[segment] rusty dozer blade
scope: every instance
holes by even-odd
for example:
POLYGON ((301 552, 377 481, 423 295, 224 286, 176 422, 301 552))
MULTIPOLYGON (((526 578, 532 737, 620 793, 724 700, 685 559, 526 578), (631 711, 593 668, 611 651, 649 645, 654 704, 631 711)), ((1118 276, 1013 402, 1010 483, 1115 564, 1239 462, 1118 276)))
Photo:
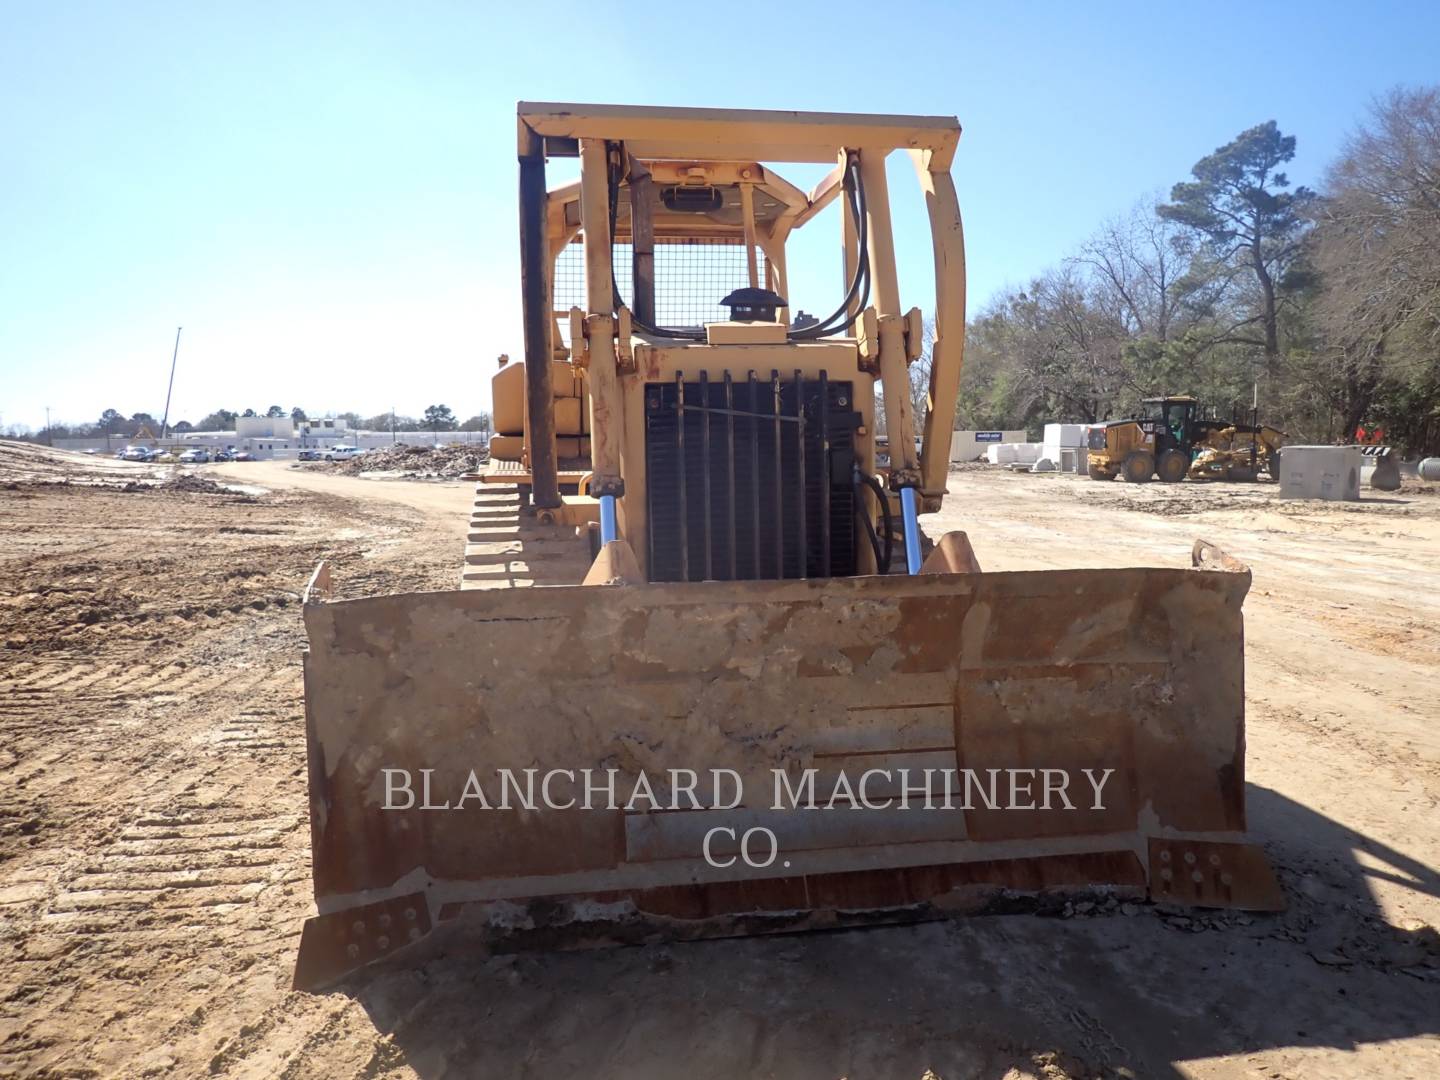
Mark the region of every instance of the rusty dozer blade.
POLYGON ((806 581, 545 587, 385 596, 307 605, 305 677, 316 915, 305 927, 295 985, 313 988, 412 944, 448 922, 487 943, 671 939, 922 918, 952 910, 981 910, 1017 895, 1098 889, 1177 903, 1277 910, 1284 900, 1260 850, 1245 842, 1242 607, 1250 572, 1209 545, 1197 545, 1194 567, 977 573, 968 546, 942 541, 929 574, 806 581))

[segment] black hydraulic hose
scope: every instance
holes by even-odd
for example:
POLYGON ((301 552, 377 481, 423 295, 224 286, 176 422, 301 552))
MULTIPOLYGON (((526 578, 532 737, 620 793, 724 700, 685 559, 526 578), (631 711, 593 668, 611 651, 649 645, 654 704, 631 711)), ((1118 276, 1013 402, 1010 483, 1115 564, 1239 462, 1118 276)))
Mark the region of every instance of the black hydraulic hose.
POLYGON ((856 474, 852 479, 852 488, 855 500, 855 512, 862 524, 869 541, 874 557, 878 574, 882 565, 882 546, 874 527, 864 506, 863 485, 856 474))
MULTIPOLYGON (((857 160, 852 166, 853 190, 849 192, 848 202, 857 237, 857 271, 842 307, 828 319, 818 325, 822 327, 848 314, 848 308, 855 299, 858 285, 859 289, 859 302, 854 305, 857 313, 863 310, 868 304, 871 281, 868 255, 867 202, 861 171, 857 160)), ((848 316, 837 329, 848 328, 854 321, 855 316, 848 316)), ((805 333, 813 333, 816 327, 806 327, 805 333)))
POLYGON ((853 161, 848 165, 845 183, 846 198, 857 233, 857 262, 856 271, 842 303, 833 314, 816 324, 794 332, 789 337, 794 340, 812 340, 840 330, 849 329, 857 317, 848 311, 857 294, 861 297, 855 308, 856 315, 868 305, 870 282, 868 255, 868 230, 865 225, 867 208, 865 192, 858 161, 853 161))
POLYGON ((863 505, 863 499, 857 499, 857 508, 876 553, 878 573, 889 574, 893 552, 894 524, 885 490, 876 477, 866 474, 857 464, 854 475, 857 481, 870 488, 877 498, 883 519, 885 532, 882 559, 880 543, 863 505))
POLYGON ((856 273, 839 308, 825 319, 789 334, 790 340, 812 340, 850 328, 858 314, 868 304, 870 285, 868 258, 868 236, 864 224, 866 209, 864 191, 857 166, 847 176, 845 184, 847 204, 856 227, 858 244, 856 273), (849 313, 853 303, 855 314, 849 313), (858 294, 859 304, 854 303, 858 294))
MULTIPOLYGON (((860 311, 868 305, 871 284, 868 261, 868 231, 865 226, 866 204, 864 188, 857 159, 852 158, 847 164, 844 184, 846 199, 857 233, 857 266, 846 294, 837 310, 823 321, 789 333, 788 340, 812 340, 849 329, 860 311), (858 295, 860 300, 855 306, 856 315, 850 315, 850 307, 858 295)), ((613 238, 618 215, 618 199, 621 176, 618 155, 613 155, 607 170, 607 198, 610 234, 613 238)), ((706 331, 655 326, 636 318, 632 311, 631 324, 643 332, 656 336, 682 340, 703 341, 707 339, 706 331)), ((612 309, 617 310, 623 305, 623 299, 615 278, 612 258, 612 309)))
MULTIPOLYGON (((607 198, 610 235, 613 241, 618 214, 618 202, 621 174, 619 153, 615 153, 607 170, 607 198)), ((632 310, 631 315, 632 325, 647 334, 681 340, 704 341, 708 337, 703 330, 692 330, 654 326, 636 317, 632 310)), ((625 304, 614 275, 614 260, 611 259, 612 309, 617 311, 625 304)), ((614 144, 607 144, 607 152, 614 149, 614 144)))

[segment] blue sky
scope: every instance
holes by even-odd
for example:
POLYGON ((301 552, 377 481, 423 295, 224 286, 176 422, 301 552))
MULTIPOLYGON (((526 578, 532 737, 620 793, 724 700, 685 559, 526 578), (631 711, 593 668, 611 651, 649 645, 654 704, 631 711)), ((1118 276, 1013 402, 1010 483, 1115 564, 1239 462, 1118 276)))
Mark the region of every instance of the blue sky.
MULTIPOLYGON (((0 424, 43 425, 47 403, 57 420, 93 420, 103 408, 160 413, 175 325, 185 324, 172 416, 194 420, 217 407, 417 412, 443 401, 463 417, 487 406, 496 354, 520 354, 513 111, 516 99, 956 114, 965 128, 955 170, 967 231, 971 308, 1062 258, 1105 218, 1184 177, 1195 160, 1244 128, 1272 117, 1300 142, 1291 178, 1312 184, 1374 95, 1395 84, 1440 81, 1440 4, 1005 4, 745 5, 727 27, 727 5, 549 4, 87 4, 13 1, 0 42, 0 424)), ((892 172, 905 304, 930 308, 929 259, 915 184, 903 159, 892 172)), ((801 307, 833 308, 839 272, 828 267, 795 281, 801 307)))

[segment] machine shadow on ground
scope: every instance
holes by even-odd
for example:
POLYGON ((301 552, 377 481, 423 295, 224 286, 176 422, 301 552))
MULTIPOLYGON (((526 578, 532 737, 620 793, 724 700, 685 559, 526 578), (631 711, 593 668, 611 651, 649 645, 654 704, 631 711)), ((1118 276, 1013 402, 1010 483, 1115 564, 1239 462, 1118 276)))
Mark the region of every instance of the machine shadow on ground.
POLYGON ((1440 895, 1437 870, 1269 790, 1250 785, 1251 828, 1264 840, 1285 886, 1290 909, 1279 915, 1104 905, 1063 918, 1002 914, 906 926, 677 944, 489 956, 453 943, 429 951, 419 966, 370 969, 341 985, 422 1078, 455 1075, 673 1077, 681 1067, 688 1078, 758 1075, 836 1077, 968 1077, 1112 1075, 1123 1066, 1139 1077, 1182 1077, 1181 1063, 1228 1055, 1260 1055, 1266 1066, 1295 1068, 1309 1047, 1354 1050, 1375 1043, 1440 1034, 1440 942, 1433 928, 1406 931, 1387 925, 1367 883, 1381 879, 1431 897, 1440 895))

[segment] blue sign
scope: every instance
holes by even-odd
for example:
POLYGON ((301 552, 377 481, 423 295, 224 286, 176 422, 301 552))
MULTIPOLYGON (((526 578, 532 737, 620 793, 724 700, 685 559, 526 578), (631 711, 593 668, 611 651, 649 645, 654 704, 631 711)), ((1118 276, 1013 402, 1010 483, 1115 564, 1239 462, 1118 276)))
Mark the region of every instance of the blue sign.
POLYGON ((998 443, 1003 442, 1003 431, 976 431, 974 438, 977 443, 984 442, 993 442, 998 443))

